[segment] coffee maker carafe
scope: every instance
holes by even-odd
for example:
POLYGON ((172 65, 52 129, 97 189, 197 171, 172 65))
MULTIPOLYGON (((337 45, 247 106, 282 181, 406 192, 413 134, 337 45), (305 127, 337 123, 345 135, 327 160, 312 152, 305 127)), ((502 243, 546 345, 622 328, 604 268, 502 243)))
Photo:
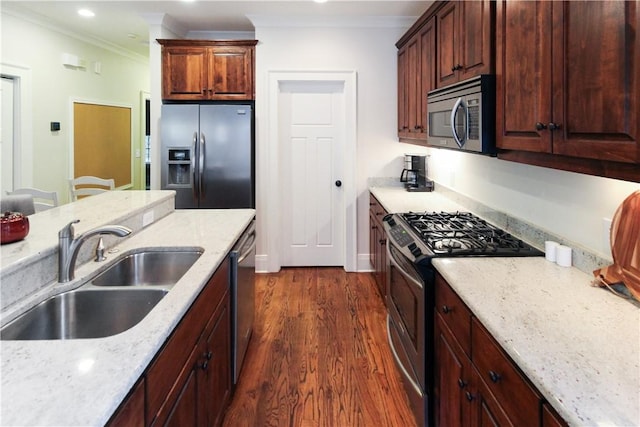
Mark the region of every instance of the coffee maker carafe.
POLYGON ((399 180, 404 183, 406 191, 415 191, 420 192, 433 191, 434 188, 433 181, 428 180, 427 175, 427 169, 426 160, 428 156, 424 155, 409 154, 405 154, 404 159, 404 167, 399 180))

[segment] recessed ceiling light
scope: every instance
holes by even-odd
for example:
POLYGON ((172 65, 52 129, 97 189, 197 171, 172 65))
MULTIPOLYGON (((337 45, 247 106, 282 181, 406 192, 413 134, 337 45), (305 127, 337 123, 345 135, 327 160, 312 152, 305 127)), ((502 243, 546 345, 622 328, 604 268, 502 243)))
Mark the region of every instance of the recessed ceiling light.
POLYGON ((79 9, 78 12, 78 14, 84 17, 94 17, 95 15, 96 14, 92 11, 88 9, 79 9))
POLYGON ((314 2, 319 3, 324 3, 328 1, 326 0, 313 0, 314 2))

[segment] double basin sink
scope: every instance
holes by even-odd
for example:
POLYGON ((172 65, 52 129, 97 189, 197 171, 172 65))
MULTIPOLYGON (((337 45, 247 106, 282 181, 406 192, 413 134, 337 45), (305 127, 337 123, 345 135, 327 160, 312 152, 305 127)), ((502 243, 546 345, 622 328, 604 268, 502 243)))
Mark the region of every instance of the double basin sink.
POLYGON ((66 292, 49 298, 10 322, 0 330, 0 339, 5 340, 53 340, 107 337, 123 332, 139 323, 157 304, 200 257, 203 251, 190 249, 178 250, 160 250, 148 249, 123 256, 106 270, 76 290, 66 292))

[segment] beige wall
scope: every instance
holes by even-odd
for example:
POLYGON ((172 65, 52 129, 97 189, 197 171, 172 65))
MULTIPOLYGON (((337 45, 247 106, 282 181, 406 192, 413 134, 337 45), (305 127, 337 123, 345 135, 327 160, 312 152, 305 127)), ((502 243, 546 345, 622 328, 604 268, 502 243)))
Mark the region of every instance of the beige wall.
POLYGON ((72 102, 79 101, 132 107, 133 182, 136 189, 144 189, 144 179, 142 166, 144 151, 141 136, 144 131, 144 122, 141 123, 141 92, 149 92, 149 66, 148 59, 124 52, 117 52, 85 42, 71 35, 64 34, 62 29, 52 29, 46 24, 10 14, 3 9, 1 16, 1 61, 3 74, 12 74, 12 70, 22 70, 30 76, 30 88, 26 88, 22 95, 30 97, 24 101, 33 106, 25 113, 31 115, 26 121, 31 127, 23 132, 21 141, 27 154, 32 153, 26 156, 21 186, 33 186, 39 188, 58 191, 60 202, 68 202, 67 180, 70 175, 72 166, 72 139, 73 133, 72 102), (86 60, 86 69, 65 67, 62 63, 62 53, 70 53, 86 60), (51 121, 61 122, 60 132, 50 132, 51 121), (100 74, 94 72, 94 62, 100 62, 100 74), (135 149, 140 149, 141 157, 135 158, 135 149))

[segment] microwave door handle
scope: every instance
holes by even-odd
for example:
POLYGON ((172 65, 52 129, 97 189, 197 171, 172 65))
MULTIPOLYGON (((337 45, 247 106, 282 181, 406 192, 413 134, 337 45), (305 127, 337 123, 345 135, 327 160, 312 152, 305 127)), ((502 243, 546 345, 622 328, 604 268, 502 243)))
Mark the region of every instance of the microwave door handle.
MULTIPOLYGON (((456 129, 456 119, 458 112, 458 107, 462 107, 466 116, 466 107, 464 103, 462 98, 458 98, 451 112, 451 120, 452 134, 457 144, 461 149, 464 144, 465 140, 464 135, 461 139, 458 135, 456 129)), ((465 122, 465 128, 466 126, 466 120, 465 122)))

